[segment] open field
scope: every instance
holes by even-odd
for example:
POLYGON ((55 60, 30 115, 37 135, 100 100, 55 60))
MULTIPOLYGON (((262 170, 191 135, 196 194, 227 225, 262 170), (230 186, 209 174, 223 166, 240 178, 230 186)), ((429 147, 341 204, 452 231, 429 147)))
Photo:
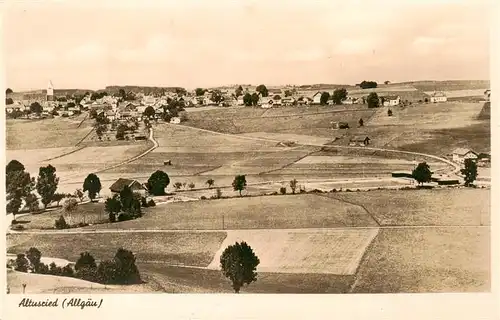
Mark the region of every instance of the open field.
POLYGON ((107 233, 85 234, 12 234, 7 236, 7 247, 9 253, 23 253, 31 247, 37 247, 44 256, 63 258, 72 261, 76 261, 81 253, 87 251, 91 253, 98 261, 112 258, 120 246, 135 253, 138 262, 156 262, 164 264, 199 266, 207 266, 210 262, 226 236, 225 232, 207 232, 201 233, 179 232, 175 233, 169 232, 154 233, 140 232, 133 233, 107 233))
POLYGON ((311 107, 318 110, 309 111, 303 107, 285 107, 273 109, 269 109, 264 116, 257 114, 251 117, 246 117, 245 114, 226 114, 220 117, 211 117, 209 111, 196 113, 196 116, 191 115, 185 125, 226 133, 232 133, 236 134, 240 133, 261 132, 278 132, 311 128, 331 128, 331 122, 335 122, 342 121, 347 122, 351 125, 355 125, 360 118, 367 119, 375 112, 368 109, 364 106, 356 106, 358 109, 353 110, 346 106, 324 106, 322 107, 311 107))
POLYGON ((369 121, 369 126, 382 125, 398 125, 421 129, 437 129, 463 127, 474 123, 483 106, 481 103, 468 103, 446 102, 448 103, 416 104, 402 108, 398 107, 391 108, 393 115, 392 117, 385 116, 381 117, 375 117, 369 121), (451 113, 453 116, 449 117, 451 113))
POLYGON ((222 219, 224 219, 224 229, 233 229, 319 228, 336 227, 361 226, 376 226, 375 222, 361 207, 336 200, 330 199, 312 194, 301 194, 293 196, 280 196, 248 197, 203 201, 181 202, 158 206, 145 209, 145 215, 140 219, 109 224, 92 226, 92 229, 171 229, 222 229, 222 219))
POLYGON ((383 190, 355 193, 342 193, 328 194, 329 197, 361 205, 369 211, 381 225, 444 225, 481 226, 490 225, 490 190, 472 189, 442 189, 438 190, 413 190, 405 191, 383 190))
POLYGON ((485 89, 490 88, 490 80, 456 80, 434 81, 420 81, 404 82, 397 85, 409 85, 423 91, 435 91, 433 90, 441 91, 464 90, 481 89, 485 89))
POLYGON ((388 229, 381 230, 367 251, 366 255, 361 264, 357 276, 357 282, 354 288, 353 293, 382 293, 445 292, 484 292, 490 290, 490 231, 486 228, 449 228, 443 228, 388 229))
POLYGON ((300 144, 325 144, 332 141, 332 138, 328 138, 297 134, 287 133, 280 133, 258 132, 248 133, 242 134, 243 136, 261 138, 274 140, 281 141, 285 142, 286 141, 294 142, 300 144))
MULTIPOLYGON (((452 90, 447 90, 443 91, 448 98, 470 97, 480 97, 484 96, 484 92, 487 88, 481 88, 479 89, 472 89, 452 90)), ((426 94, 431 94, 435 91, 427 91, 426 94)))
POLYGON ((126 292, 129 293, 141 293, 152 292, 146 285, 132 285, 128 286, 110 285, 104 285, 83 280, 74 278, 48 275, 23 273, 9 270, 7 273, 7 283, 11 294, 23 294, 23 289, 22 284, 26 284, 25 293, 28 294, 53 294, 98 293, 96 294, 108 293, 117 294, 126 292))
POLYGON ((324 273, 342 275, 354 275, 366 248, 377 234, 378 229, 357 229, 317 230, 311 231, 307 230, 232 230, 227 232, 227 236, 207 268, 220 270, 220 258, 225 248, 237 242, 245 241, 251 246, 255 253, 259 257, 260 263, 257 268, 258 272, 310 273, 324 273))
POLYGON ((67 223, 71 225, 82 223, 87 223, 92 224, 105 222, 109 220, 108 215, 104 212, 104 203, 87 203, 83 204, 79 204, 74 212, 69 215, 64 214, 63 209, 61 208, 39 214, 30 214, 16 218, 16 221, 24 226, 25 229, 54 229, 55 220, 62 215, 64 216, 67 223))
POLYGON ((83 115, 73 119, 56 118, 39 120, 25 120, 19 119, 6 121, 6 149, 39 149, 50 148, 73 147, 90 131, 90 122, 86 121, 78 128, 79 123, 84 119, 83 115))
MULTIPOLYGON (((269 273, 263 272, 257 274, 257 281, 248 286, 241 288, 241 293, 347 293, 354 280, 354 276, 348 275, 342 275, 305 273, 269 273)), ((156 284, 160 286, 164 292, 171 293, 233 293, 230 281, 222 275, 221 271, 215 270, 192 268, 172 267, 155 264, 139 264, 138 266, 141 272, 148 275, 156 284)))

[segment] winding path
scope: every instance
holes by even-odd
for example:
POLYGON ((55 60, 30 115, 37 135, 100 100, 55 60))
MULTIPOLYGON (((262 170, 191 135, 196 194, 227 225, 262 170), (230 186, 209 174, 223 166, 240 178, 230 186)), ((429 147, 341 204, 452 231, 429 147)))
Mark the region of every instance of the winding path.
MULTIPOLYGON (((457 174, 461 169, 459 165, 447 159, 434 155, 416 152, 393 149, 370 147, 364 147, 333 145, 328 145, 317 143, 297 143, 297 145, 307 146, 324 147, 328 147, 346 149, 369 150, 376 151, 380 151, 391 152, 410 155, 427 157, 446 163, 454 168, 452 172, 453 174, 457 174)), ((243 139, 249 140, 264 141, 276 143, 282 142, 280 140, 265 138, 256 137, 244 136, 233 134, 217 132, 215 131, 182 125, 176 124, 176 126, 182 126, 182 127, 209 133, 214 134, 243 139)))

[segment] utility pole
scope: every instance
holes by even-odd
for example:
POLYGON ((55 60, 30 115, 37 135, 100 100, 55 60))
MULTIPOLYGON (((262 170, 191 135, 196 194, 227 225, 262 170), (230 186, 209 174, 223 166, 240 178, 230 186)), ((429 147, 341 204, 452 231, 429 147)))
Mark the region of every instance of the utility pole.
POLYGON ((222 228, 224 231, 224 214, 222 214, 222 228))

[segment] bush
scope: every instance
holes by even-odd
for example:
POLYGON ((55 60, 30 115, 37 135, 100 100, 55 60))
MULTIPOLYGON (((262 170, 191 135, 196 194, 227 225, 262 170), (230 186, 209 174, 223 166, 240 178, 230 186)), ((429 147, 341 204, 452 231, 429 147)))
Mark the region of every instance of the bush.
POLYGON ((330 192, 334 193, 337 192, 337 191, 334 187, 330 192))
POLYGON ((287 190, 286 192, 286 187, 281 187, 280 190, 281 195, 282 194, 286 194, 287 190))
POLYGON ((120 214, 119 213, 118 220, 119 222, 131 220, 134 218, 131 215, 124 213, 120 214))
POLYGON ((149 207, 156 206, 156 204, 154 200, 152 199, 150 199, 147 204, 149 207))
POLYGON ((58 218, 60 219, 55 220, 55 228, 58 229, 66 229, 70 227, 66 222, 63 216, 62 215, 58 218))
POLYGON ((208 199, 204 196, 201 196, 200 198, 201 200, 205 200, 208 199))
POLYGON ((216 189, 216 193, 215 197, 218 199, 220 199, 222 196, 222 190, 219 188, 216 189))
POLYGON ((109 213, 109 222, 113 223, 116 222, 116 215, 113 213, 109 213))
POLYGON ((148 203, 145 197, 141 197, 141 206, 144 207, 148 207, 148 203))

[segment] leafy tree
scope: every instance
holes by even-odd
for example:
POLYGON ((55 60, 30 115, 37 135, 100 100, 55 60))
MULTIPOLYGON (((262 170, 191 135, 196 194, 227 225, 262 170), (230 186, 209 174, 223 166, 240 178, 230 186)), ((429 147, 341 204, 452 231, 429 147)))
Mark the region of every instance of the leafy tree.
POLYGON ((74 275, 74 271, 72 267, 68 264, 69 265, 64 266, 61 271, 61 275, 64 276, 69 277, 73 277, 74 275))
POLYGON ((243 102, 245 106, 252 106, 253 104, 252 95, 250 93, 246 93, 243 98, 243 102))
POLYGON ((170 181, 168 174, 160 170, 156 170, 150 177, 147 182, 147 187, 150 193, 156 196, 165 194, 165 188, 169 185, 170 181))
POLYGON ((262 97, 267 97, 268 95, 268 90, 265 85, 262 84, 256 87, 256 92, 260 93, 262 97))
POLYGON ((243 93, 243 89, 241 85, 235 90, 235 94, 237 98, 238 97, 242 95, 243 93))
POLYGON ((120 124, 117 128, 116 139, 119 140, 124 140, 126 129, 127 131, 127 126, 123 124, 120 124))
POLYGON ((11 88, 7 88, 5 92, 6 94, 10 94, 14 92, 13 91, 11 88))
POLYGON ((220 260, 221 269, 224 276, 230 279, 235 293, 239 293, 242 286, 246 284, 247 285, 257 280, 257 276, 256 269, 260 262, 259 258, 255 254, 252 249, 245 241, 239 243, 237 242, 233 245, 228 246, 221 255, 220 260))
POLYGON ((223 97, 221 92, 219 91, 221 90, 214 90, 212 91, 211 100, 217 104, 221 103, 223 101, 223 97))
POLYGON ((64 217, 62 215, 57 219, 55 221, 55 228, 58 229, 66 229, 70 227, 67 223, 64 217))
POLYGON ((101 124, 97 124, 95 128, 96 133, 99 139, 102 139, 103 134, 107 131, 107 127, 105 125, 101 124))
POLYGON ((155 111, 153 107, 152 106, 148 106, 144 111, 143 115, 151 119, 152 118, 155 116, 155 111))
POLYGON ((364 126, 364 122, 362 118, 360 118, 358 122, 359 126, 359 127, 363 127, 364 126))
POLYGON ((107 198, 105 202, 105 211, 109 214, 113 214, 113 216, 121 211, 121 203, 118 195, 115 195, 111 198, 107 198))
POLYGON ((196 88, 195 91, 196 96, 202 96, 204 95, 206 90, 201 88, 196 88))
POLYGON ((384 84, 388 85, 389 83, 390 85, 390 81, 384 81, 384 84))
POLYGON ((35 269, 36 272, 37 267, 40 263, 42 254, 41 253, 37 248, 33 247, 32 247, 26 252, 26 256, 28 260, 29 260, 31 264, 35 269))
POLYGON ((10 105, 14 103, 13 99, 9 97, 5 99, 5 101, 6 105, 10 105))
POLYGON ((117 266, 115 262, 116 261, 114 261, 105 260, 100 262, 98 267, 97 270, 97 280, 99 283, 108 284, 116 284, 117 266))
POLYGON ((477 165, 475 161, 471 159, 465 159, 464 164, 464 168, 460 170, 462 175, 463 173, 465 182, 465 186, 469 187, 472 186, 477 177, 477 165))
POLYGON ((206 183, 210 189, 211 188, 212 188, 214 184, 215 181, 214 180, 210 178, 210 179, 207 180, 206 183))
POLYGON ((76 211, 78 205, 77 200, 73 198, 68 198, 63 204, 63 212, 68 215, 70 216, 74 211, 76 211))
POLYGON ((256 93, 252 93, 251 97, 251 101, 253 106, 257 106, 258 104, 259 99, 259 95, 256 93))
POLYGON ((93 110, 90 110, 89 115, 90 118, 93 119, 97 118, 97 111, 95 109, 91 109, 93 110))
POLYGON ((281 100, 281 96, 277 94, 278 95, 276 95, 272 98, 275 100, 281 100))
POLYGON ((368 108, 377 108, 381 105, 380 104, 379 98, 377 93, 373 92, 369 94, 367 98, 368 108))
POLYGON ((122 88, 120 88, 119 91, 118 95, 119 95, 124 101, 126 97, 126 93, 124 89, 122 88))
POLYGON ((23 272, 27 272, 29 267, 29 261, 26 257, 25 254, 18 254, 16 258, 15 265, 15 270, 18 271, 23 272))
POLYGON ((125 186, 120 192, 119 197, 121 203, 121 207, 123 211, 127 211, 127 212, 131 210, 133 199, 134 201, 134 196, 133 192, 129 186, 125 186))
POLYGON ((298 181, 296 179, 292 179, 289 184, 293 194, 295 194, 298 184, 298 181))
POLYGON ((74 196, 80 200, 80 202, 83 202, 84 194, 82 190, 81 189, 77 189, 74 193, 74 196))
POLYGON ((215 195, 217 199, 220 199, 222 196, 222 192, 221 188, 217 188, 216 191, 216 195, 215 195))
POLYGON ((339 105, 343 103, 341 102, 347 98, 348 91, 344 88, 341 89, 338 89, 334 90, 332 99, 333 99, 334 104, 339 105))
POLYGON ((181 182, 177 182, 173 184, 174 187, 177 191, 181 189, 182 185, 182 184, 181 182))
POLYGON ((323 105, 327 105, 328 103, 329 97, 330 99, 330 94, 327 92, 322 92, 320 98, 320 104, 323 105))
POLYGON ((57 203, 57 206, 59 206, 61 200, 63 200, 66 196, 65 194, 61 193, 55 193, 52 198, 52 202, 53 201, 57 203))
POLYGON ((30 177, 29 173, 24 171, 8 169, 10 170, 6 175, 6 201, 7 199, 6 208, 7 212, 12 213, 15 221, 15 216, 19 211, 22 204, 22 199, 28 197, 35 188, 35 179, 30 177))
POLYGON ((49 164, 48 166, 39 168, 39 173, 36 185, 36 189, 41 198, 41 201, 45 209, 48 204, 52 202, 53 196, 57 189, 59 179, 56 175, 56 168, 49 164))
POLYGON ((33 102, 30 106, 29 108, 31 112, 37 114, 41 114, 43 110, 43 107, 37 102, 33 102))
POLYGON ((31 212, 35 212, 39 210, 39 203, 38 199, 36 195, 32 193, 29 193, 25 198, 25 205, 28 209, 31 212))
POLYGON ((83 184, 83 192, 88 192, 88 195, 92 202, 96 197, 96 196, 100 191, 102 187, 100 181, 100 180, 96 174, 90 173, 86 178, 83 184))
POLYGON ((7 164, 6 168, 6 172, 7 174, 14 171, 24 171, 25 169, 24 165, 18 161, 16 160, 12 160, 7 164))
POLYGON ((292 96, 292 91, 290 90, 285 90, 284 95, 285 93, 285 97, 289 97, 292 96))
POLYGON ((429 165, 425 162, 423 162, 418 164, 416 168, 412 171, 412 177, 420 184, 431 181, 432 171, 431 172, 429 165))
POLYGON ((195 184, 192 182, 190 182, 188 186, 190 189, 194 189, 195 188, 195 184))
POLYGON ((97 267, 94 257, 88 252, 83 252, 78 259, 74 267, 76 271, 78 271, 83 268, 89 268, 93 269, 97 267))
POLYGON ((392 110, 390 109, 388 109, 387 114, 390 118, 393 114, 392 110))
POLYGON ((121 284, 132 284, 141 282, 139 271, 135 263, 136 259, 134 254, 131 251, 121 248, 117 250, 114 259, 116 266, 116 280, 121 284))
POLYGON ((359 86, 363 89, 374 88, 378 87, 377 86, 377 82, 371 81, 362 81, 359 86))
POLYGON ((245 175, 236 175, 234 179, 232 183, 232 184, 234 191, 239 191, 239 195, 241 196, 242 195, 241 191, 245 189, 247 184, 245 175))
POLYGON ((286 187, 280 187, 280 193, 282 194, 286 194, 286 187))

